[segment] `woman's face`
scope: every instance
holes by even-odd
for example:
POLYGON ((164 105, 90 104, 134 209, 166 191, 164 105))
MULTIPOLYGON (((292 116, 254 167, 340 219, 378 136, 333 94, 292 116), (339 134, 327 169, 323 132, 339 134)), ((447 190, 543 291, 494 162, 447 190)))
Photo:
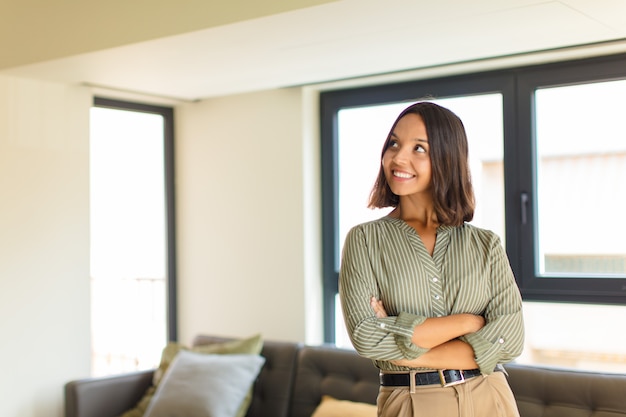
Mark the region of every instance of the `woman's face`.
POLYGON ((430 197, 431 181, 431 169, 430 150, 425 125, 420 115, 409 113, 401 118, 396 125, 391 135, 388 146, 383 155, 382 163, 385 176, 391 190, 395 194, 401 197, 427 192, 430 197))

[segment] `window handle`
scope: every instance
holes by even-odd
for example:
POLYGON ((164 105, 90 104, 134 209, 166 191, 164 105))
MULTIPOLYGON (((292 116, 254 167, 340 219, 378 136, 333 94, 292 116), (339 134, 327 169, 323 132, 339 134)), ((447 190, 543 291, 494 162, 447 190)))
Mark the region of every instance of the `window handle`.
POLYGON ((527 192, 522 192, 520 195, 521 220, 522 225, 528 224, 527 223, 527 211, 529 198, 527 192))

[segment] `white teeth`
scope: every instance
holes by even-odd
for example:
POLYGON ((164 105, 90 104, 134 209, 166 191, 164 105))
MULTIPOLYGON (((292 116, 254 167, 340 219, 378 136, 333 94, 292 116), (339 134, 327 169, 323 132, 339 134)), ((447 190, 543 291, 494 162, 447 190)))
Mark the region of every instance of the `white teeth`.
POLYGON ((401 172, 395 171, 394 170, 393 175, 400 178, 404 178, 408 179, 413 177, 413 175, 412 174, 401 172))

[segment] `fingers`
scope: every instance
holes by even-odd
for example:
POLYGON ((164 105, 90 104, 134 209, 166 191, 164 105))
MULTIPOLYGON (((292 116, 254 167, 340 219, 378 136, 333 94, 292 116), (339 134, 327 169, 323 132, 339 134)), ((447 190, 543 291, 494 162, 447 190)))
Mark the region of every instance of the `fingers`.
POLYGON ((372 308, 377 318, 382 318, 387 317, 387 313, 385 309, 381 300, 376 299, 376 297, 372 297, 370 300, 370 305, 372 308))

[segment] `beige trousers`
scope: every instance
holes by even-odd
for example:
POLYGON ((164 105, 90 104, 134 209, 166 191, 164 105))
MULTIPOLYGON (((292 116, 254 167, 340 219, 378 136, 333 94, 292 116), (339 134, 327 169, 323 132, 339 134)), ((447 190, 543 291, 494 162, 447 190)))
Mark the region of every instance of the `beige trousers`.
POLYGON ((415 393, 411 394, 408 387, 380 387, 377 403, 379 417, 490 417, 520 417, 513 395, 503 372, 495 372, 487 376, 479 376, 472 378, 461 384, 444 388, 438 385, 417 386, 415 393))

